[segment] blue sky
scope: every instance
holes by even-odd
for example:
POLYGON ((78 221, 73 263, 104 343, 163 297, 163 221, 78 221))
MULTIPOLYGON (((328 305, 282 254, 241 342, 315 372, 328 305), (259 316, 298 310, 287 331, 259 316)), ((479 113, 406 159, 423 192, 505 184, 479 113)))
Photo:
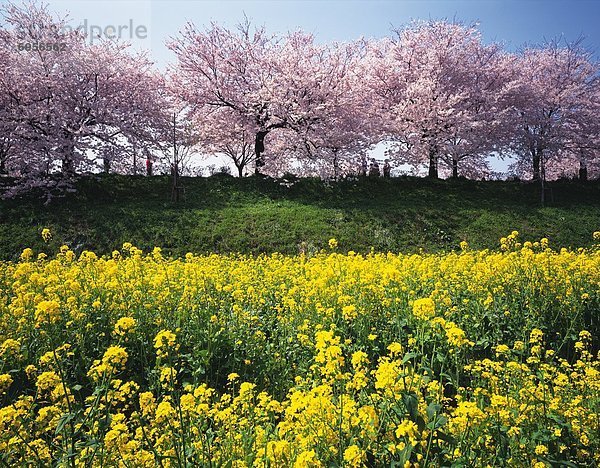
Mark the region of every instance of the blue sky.
POLYGON ((50 8, 58 12, 69 12, 73 25, 87 24, 103 28, 107 26, 143 26, 147 31, 144 37, 130 37, 129 28, 122 28, 124 39, 130 39, 136 47, 150 49, 158 65, 162 67, 172 59, 164 44, 165 40, 174 35, 190 20, 200 27, 212 21, 232 26, 244 19, 244 14, 256 24, 265 25, 270 32, 284 32, 299 29, 313 32, 320 41, 344 41, 364 37, 381 37, 387 35, 393 26, 400 26, 414 19, 456 18, 467 23, 477 21, 486 41, 502 41, 511 49, 516 49, 524 43, 538 43, 561 34, 571 41, 582 35, 587 37, 586 45, 596 51, 600 48, 600 0, 375 0, 371 1, 359 0, 263 0, 259 1, 237 0, 206 1, 202 0, 152 0, 49 0, 50 8))

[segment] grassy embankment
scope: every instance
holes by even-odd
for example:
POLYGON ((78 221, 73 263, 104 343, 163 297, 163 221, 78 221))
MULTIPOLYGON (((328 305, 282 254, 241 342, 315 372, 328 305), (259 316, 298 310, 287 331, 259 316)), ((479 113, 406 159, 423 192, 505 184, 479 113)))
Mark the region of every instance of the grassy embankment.
POLYGON ((88 248, 104 255, 128 241, 145 250, 161 245, 165 253, 179 256, 189 252, 280 252, 292 254, 326 247, 328 238, 337 237, 341 250, 369 251, 371 247, 378 251, 435 251, 456 249, 461 240, 467 240, 472 248, 496 248, 500 237, 515 229, 521 233, 521 238, 533 240, 547 236, 554 247, 578 247, 592 244, 591 233, 600 228, 600 183, 557 182, 551 185, 553 200, 541 208, 538 185, 515 182, 480 182, 464 180, 435 181, 417 178, 380 179, 327 183, 312 179, 302 179, 289 187, 275 180, 250 178, 240 179, 223 176, 184 179, 184 200, 178 204, 171 203, 169 179, 165 177, 137 177, 112 176, 86 179, 79 182, 78 192, 45 205, 36 199, 0 201, 0 259, 16 259, 24 247, 53 252, 63 243, 78 251, 88 248), (48 226, 54 235, 50 245, 44 245, 39 232, 48 226))

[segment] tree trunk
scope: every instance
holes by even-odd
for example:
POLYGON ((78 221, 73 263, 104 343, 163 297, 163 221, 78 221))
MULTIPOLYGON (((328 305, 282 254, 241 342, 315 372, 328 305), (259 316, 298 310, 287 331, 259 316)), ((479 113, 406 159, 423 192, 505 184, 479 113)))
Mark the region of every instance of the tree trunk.
POLYGON ((582 181, 587 181, 588 179, 588 170, 586 166, 581 166, 579 170, 579 179, 582 181))
POLYGON ((428 177, 433 178, 437 179, 438 177, 437 156, 436 151, 432 148, 430 148, 429 153, 429 170, 428 177))
POLYGON ((75 173, 74 166, 74 145, 70 144, 64 146, 64 152, 62 160, 62 166, 61 170, 63 175, 71 176, 75 173))
POLYGON ((337 180, 339 176, 340 169, 339 167, 339 163, 337 155, 337 150, 334 150, 333 166, 334 172, 334 179, 337 180))
POLYGON ((540 168, 541 150, 538 149, 536 152, 535 148, 533 151, 532 149, 533 163, 533 180, 535 181, 540 179, 540 168))
POLYGON ((241 179, 243 176, 244 164, 240 164, 234 163, 238 171, 238 174, 241 179))
MULTIPOLYGON (((545 191, 546 193, 545 180, 545 172, 544 161, 540 156, 538 162, 540 169, 538 177, 540 181, 541 185, 541 206, 544 207, 545 205, 546 198, 545 191)), ((541 155, 541 152, 538 152, 538 155, 541 155)))
POLYGON ((586 161, 582 150, 582 153, 579 162, 580 167, 579 168, 579 179, 582 181, 587 181, 588 179, 588 171, 586 161))
POLYGON ((137 149, 135 145, 133 145, 133 175, 137 175, 137 149))
POLYGON ((178 203, 180 200, 180 192, 181 188, 179 185, 179 168, 177 163, 171 164, 172 187, 172 191, 171 198, 173 202, 178 203))
POLYGON ((6 165, 6 157, 4 153, 3 153, 1 154, 0 155, 0 174, 7 174, 6 165))
POLYGON ((73 174, 73 162, 70 156, 64 156, 62 162, 62 166, 61 170, 63 175, 69 175, 73 174))
POLYGON ((62 175, 71 176, 74 174, 74 162, 75 144, 73 134, 66 130, 62 130, 62 135, 64 138, 64 143, 61 147, 61 169, 62 175))
POLYGON ((109 158, 103 158, 103 169, 105 174, 109 174, 110 170, 111 162, 109 158))
POLYGON ((176 119, 176 115, 177 114, 173 113, 172 120, 172 133, 173 155, 173 161, 170 165, 170 168, 172 180, 172 186, 171 197, 172 201, 178 203, 180 198, 179 193, 178 168, 179 160, 178 155, 179 157, 177 142, 176 131, 177 123, 176 119))
POLYGON ((256 133, 255 140, 255 174, 261 174, 260 170, 265 164, 262 155, 265 149, 264 142, 265 137, 269 132, 264 130, 256 133))
POLYGON ((454 178, 458 178, 458 160, 457 160, 453 158, 452 163, 452 177, 454 178))

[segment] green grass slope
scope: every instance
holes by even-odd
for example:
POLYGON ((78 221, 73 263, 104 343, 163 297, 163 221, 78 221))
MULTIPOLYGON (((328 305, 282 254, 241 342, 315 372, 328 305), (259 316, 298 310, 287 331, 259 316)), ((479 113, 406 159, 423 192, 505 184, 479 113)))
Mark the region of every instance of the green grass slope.
POLYGON ((170 202, 170 180, 166 177, 109 176, 84 178, 78 183, 78 192, 45 204, 34 198, 0 201, 0 259, 16 259, 24 247, 50 253, 64 243, 77 250, 90 249, 105 255, 128 241, 145 250, 160 246, 168 254, 180 256, 188 252, 270 252, 295 253, 326 247, 329 238, 337 237, 341 250, 370 251, 437 251, 457 248, 460 240, 467 240, 472 248, 496 248, 500 237, 516 229, 527 239, 549 238, 553 247, 581 247, 592 245, 592 231, 600 229, 600 185, 599 181, 584 183, 562 181, 551 184, 552 199, 543 208, 539 203, 539 185, 514 182, 481 182, 465 180, 433 180, 417 178, 370 179, 329 183, 313 179, 301 179, 290 185, 278 180, 221 176, 182 179, 185 190, 183 200, 177 204, 170 202), (52 230, 53 240, 46 246, 39 234, 46 226, 52 230))

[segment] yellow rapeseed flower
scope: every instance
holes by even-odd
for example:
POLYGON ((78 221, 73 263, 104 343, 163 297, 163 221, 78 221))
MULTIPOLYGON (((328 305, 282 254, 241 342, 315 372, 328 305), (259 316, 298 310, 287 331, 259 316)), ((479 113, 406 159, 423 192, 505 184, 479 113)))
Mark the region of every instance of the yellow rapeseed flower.
POLYGON ((427 320, 435 315, 435 305, 434 301, 430 298, 422 298, 414 301, 413 306, 413 315, 418 318, 422 320, 427 320))

